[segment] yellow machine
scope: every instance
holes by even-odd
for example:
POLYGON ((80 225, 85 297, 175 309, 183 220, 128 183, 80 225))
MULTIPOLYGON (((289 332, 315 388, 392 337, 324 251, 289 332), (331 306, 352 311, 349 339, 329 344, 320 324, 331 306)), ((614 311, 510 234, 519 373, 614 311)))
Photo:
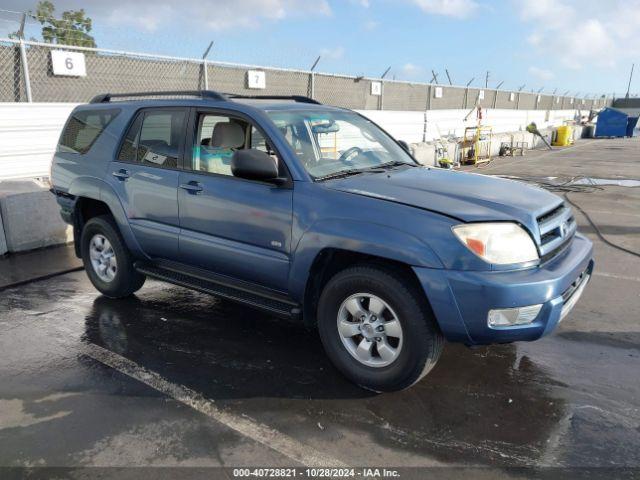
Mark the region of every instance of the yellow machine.
POLYGON ((472 127, 466 127, 464 136, 459 145, 459 163, 477 165, 483 163, 491 162, 492 126, 482 126, 482 108, 479 104, 466 115, 465 122, 471 114, 475 111, 477 112, 477 125, 472 127))
POLYGON ((459 146, 461 164, 469 164, 476 165, 491 161, 492 127, 479 125, 472 127, 466 127, 464 137, 459 146))

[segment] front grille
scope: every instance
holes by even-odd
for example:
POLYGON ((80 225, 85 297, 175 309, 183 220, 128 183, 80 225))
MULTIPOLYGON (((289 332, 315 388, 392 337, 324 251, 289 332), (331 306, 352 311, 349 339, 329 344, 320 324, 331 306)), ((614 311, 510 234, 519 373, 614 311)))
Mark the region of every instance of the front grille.
POLYGON ((569 207, 563 203, 553 209, 539 216, 537 220, 540 236, 540 241, 539 246, 541 259, 544 263, 557 255, 569 245, 575 234, 577 226, 575 219, 569 207))

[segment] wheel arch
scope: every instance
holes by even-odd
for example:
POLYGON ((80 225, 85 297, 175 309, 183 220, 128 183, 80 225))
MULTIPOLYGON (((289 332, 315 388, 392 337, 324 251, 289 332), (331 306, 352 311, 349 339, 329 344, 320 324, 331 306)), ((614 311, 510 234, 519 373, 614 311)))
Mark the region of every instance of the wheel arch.
POLYGON ((317 312, 318 302, 322 291, 331 278, 341 271, 359 265, 368 265, 395 274, 401 275, 420 295, 424 300, 427 307, 433 312, 429 300, 421 287, 417 276, 409 264, 396 260, 361 252, 339 248, 327 247, 318 252, 311 265, 304 290, 303 313, 303 319, 306 326, 313 328, 317 322, 317 312))
POLYGON ((80 236, 83 228, 87 221, 96 216, 107 214, 112 216, 129 250, 136 256, 144 256, 129 224, 126 213, 119 199, 113 189, 103 181, 93 178, 77 179, 69 188, 69 195, 74 196, 73 222, 75 253, 80 258, 80 236))

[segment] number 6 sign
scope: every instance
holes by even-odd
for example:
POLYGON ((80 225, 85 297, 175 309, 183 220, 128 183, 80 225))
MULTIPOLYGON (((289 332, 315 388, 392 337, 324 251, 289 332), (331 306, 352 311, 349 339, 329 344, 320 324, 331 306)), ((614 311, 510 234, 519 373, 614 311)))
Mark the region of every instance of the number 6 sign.
POLYGON ((79 52, 74 52, 55 50, 51 50, 52 69, 54 75, 71 76, 86 76, 85 57, 83 53, 79 52))

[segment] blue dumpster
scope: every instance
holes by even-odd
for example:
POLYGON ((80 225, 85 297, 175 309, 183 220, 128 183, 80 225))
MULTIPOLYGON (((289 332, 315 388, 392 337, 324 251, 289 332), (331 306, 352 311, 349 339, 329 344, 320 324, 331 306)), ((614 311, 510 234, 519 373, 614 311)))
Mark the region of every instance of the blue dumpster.
MULTIPOLYGON (((608 107, 604 109, 598 114, 595 133, 595 138, 610 137, 621 137, 630 136, 628 129, 630 126, 629 119, 629 115, 622 111, 617 109, 608 107)), ((631 117, 636 119, 631 128, 631 134, 637 122, 637 117, 631 117)))

